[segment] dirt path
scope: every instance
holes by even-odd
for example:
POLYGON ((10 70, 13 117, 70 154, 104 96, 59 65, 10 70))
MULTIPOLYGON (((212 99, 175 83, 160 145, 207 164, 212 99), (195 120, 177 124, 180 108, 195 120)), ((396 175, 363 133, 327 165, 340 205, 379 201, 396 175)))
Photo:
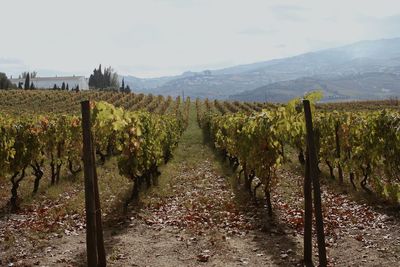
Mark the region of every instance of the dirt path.
POLYGON ((266 228, 262 213, 257 213, 258 209, 251 206, 251 202, 240 194, 235 194, 236 186, 226 169, 212 149, 203 143, 203 137, 201 131, 194 120, 196 114, 192 114, 192 120, 179 145, 174 154, 174 159, 161 169, 162 174, 159 180, 159 186, 152 189, 141 197, 139 208, 133 210, 125 217, 125 221, 107 243, 112 245, 109 261, 111 266, 275 266, 280 265, 285 266, 292 265, 300 260, 298 247, 299 239, 287 234, 288 230, 277 224, 271 224, 266 228))

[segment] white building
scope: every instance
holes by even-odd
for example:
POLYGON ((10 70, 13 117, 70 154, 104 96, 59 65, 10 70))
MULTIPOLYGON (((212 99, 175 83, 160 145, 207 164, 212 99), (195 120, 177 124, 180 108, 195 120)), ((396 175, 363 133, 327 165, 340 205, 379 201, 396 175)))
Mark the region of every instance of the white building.
MULTIPOLYGON (((66 87, 68 84, 69 89, 75 89, 78 85, 80 90, 89 90, 88 79, 83 76, 68 76, 64 77, 43 77, 31 78, 29 83, 33 83, 35 88, 40 89, 53 89, 55 84, 58 88, 61 88, 63 83, 64 83, 66 87)), ((24 77, 20 79, 10 79, 11 82, 17 86, 20 82, 21 83, 23 88, 25 81, 24 77)))

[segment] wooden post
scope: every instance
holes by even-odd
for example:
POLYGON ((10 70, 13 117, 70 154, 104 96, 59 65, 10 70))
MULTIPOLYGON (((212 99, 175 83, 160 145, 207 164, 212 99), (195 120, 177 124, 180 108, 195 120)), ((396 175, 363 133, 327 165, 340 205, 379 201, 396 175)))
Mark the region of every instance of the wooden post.
POLYGON ((305 175, 304 182, 304 256, 303 261, 306 266, 313 266, 312 257, 312 184, 310 174, 309 160, 308 151, 306 153, 305 175))
POLYGON ((94 185, 94 169, 93 154, 91 138, 91 128, 90 109, 90 105, 89 101, 81 101, 82 117, 83 145, 84 176, 85 190, 85 199, 86 221, 86 236, 87 258, 87 266, 94 267, 98 265, 97 240, 96 229, 96 220, 95 216, 96 212, 95 198, 94 185))
POLYGON ((95 195, 96 217, 96 227, 97 235, 96 233, 97 241, 98 263, 98 267, 106 267, 106 256, 103 237, 102 218, 100 200, 98 186, 98 180, 95 161, 95 152, 92 139, 91 141, 92 147, 92 155, 94 166, 94 171, 93 169, 94 177, 94 191, 95 195))
POLYGON ((307 135, 307 143, 309 160, 310 176, 313 184, 314 200, 314 209, 316 221, 317 239, 318 243, 319 261, 319 265, 323 267, 327 266, 327 262, 324 231, 322 210, 321 199, 321 193, 319 180, 318 173, 318 168, 316 148, 315 144, 310 104, 309 100, 303 100, 305 116, 307 135))

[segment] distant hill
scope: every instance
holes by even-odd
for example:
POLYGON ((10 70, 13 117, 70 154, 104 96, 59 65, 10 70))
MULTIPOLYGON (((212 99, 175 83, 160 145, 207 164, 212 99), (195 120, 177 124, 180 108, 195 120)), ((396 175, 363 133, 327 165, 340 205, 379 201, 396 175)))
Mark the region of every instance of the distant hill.
POLYGON ((149 89, 157 88, 172 80, 176 79, 180 76, 171 76, 156 78, 139 78, 132 76, 121 76, 120 79, 124 78, 125 84, 128 85, 136 91, 139 91, 149 89))
MULTIPOLYGON (((361 97, 365 95, 360 90, 366 90, 359 86, 351 88, 349 87, 358 84, 352 77, 361 76, 360 80, 366 79, 377 87, 384 87, 381 83, 385 78, 394 77, 400 73, 400 38, 369 41, 363 41, 341 47, 312 52, 292 57, 261 62, 216 70, 208 70, 201 72, 188 72, 178 76, 149 79, 139 79, 131 76, 125 77, 125 81, 136 91, 168 95, 181 95, 183 90, 187 96, 204 98, 235 99, 242 99, 245 94, 252 94, 252 90, 261 91, 257 88, 273 85, 274 89, 270 94, 275 94, 274 99, 279 99, 279 92, 275 90, 279 84, 290 84, 289 89, 282 93, 282 99, 286 99, 286 95, 297 95, 300 87, 314 84, 325 83, 336 88, 343 88, 340 92, 340 97, 361 97), (285 81, 289 83, 279 83, 285 81)), ((393 87, 391 93, 395 94, 399 89, 393 87)), ((380 94, 368 94, 368 97, 380 94)))
POLYGON ((394 97, 400 97, 400 73, 395 74, 391 73, 377 72, 369 72, 371 73, 353 74, 342 76, 338 76, 334 78, 330 77, 306 77, 288 81, 278 82, 230 96, 230 100, 253 101, 284 102, 296 97, 303 95, 311 90, 322 90, 324 94, 324 101, 352 100, 359 99, 386 99, 394 97))

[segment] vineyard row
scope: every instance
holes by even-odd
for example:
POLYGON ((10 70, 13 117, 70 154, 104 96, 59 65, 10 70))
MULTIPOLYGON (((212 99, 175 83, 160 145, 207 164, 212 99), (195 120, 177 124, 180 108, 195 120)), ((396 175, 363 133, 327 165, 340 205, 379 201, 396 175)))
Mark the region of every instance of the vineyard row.
MULTIPOLYGON (((190 102, 190 98, 182 104, 179 97, 169 114, 162 115, 143 111, 126 111, 121 108, 117 108, 106 102, 91 102, 92 108, 92 125, 93 137, 96 154, 102 163, 112 156, 118 157, 118 168, 120 172, 134 182, 132 193, 132 197, 137 197, 140 184, 144 181, 148 183, 159 174, 158 165, 165 163, 170 159, 172 152, 187 124, 190 102)), ((61 170, 65 166, 73 176, 82 170, 82 136, 81 117, 74 115, 57 115, 45 116, 41 115, 19 116, 0 114, 0 157, 5 160, 0 161, 0 177, 8 178, 12 187, 10 200, 11 208, 14 212, 18 207, 18 188, 22 180, 26 177, 27 169, 32 168, 35 178, 33 188, 33 194, 37 193, 46 165, 50 170, 50 185, 59 183, 61 170)))
MULTIPOLYGON (((325 166, 329 170, 330 176, 334 180, 336 169, 339 182, 343 183, 346 175, 351 185, 356 189, 358 181, 362 189, 370 193, 374 192, 383 198, 398 202, 400 175, 400 113, 393 110, 347 112, 343 111, 324 111, 316 110, 313 104, 315 136, 320 170, 325 166)), ((296 99, 283 106, 267 109, 248 115, 244 113, 234 113, 220 114, 209 109, 206 101, 203 106, 197 102, 198 121, 205 134, 210 137, 216 147, 222 151, 234 165, 241 166, 241 171, 244 175, 247 187, 250 191, 252 182, 257 176, 261 182, 256 186, 255 190, 262 185, 264 189, 269 212, 272 212, 271 193, 273 186, 279 182, 277 172, 282 165, 286 157, 285 150, 290 147, 296 149, 299 161, 303 166, 306 160, 305 155, 306 150, 304 114, 300 99, 296 99)), ((319 94, 311 94, 307 96, 314 104, 319 94)))

